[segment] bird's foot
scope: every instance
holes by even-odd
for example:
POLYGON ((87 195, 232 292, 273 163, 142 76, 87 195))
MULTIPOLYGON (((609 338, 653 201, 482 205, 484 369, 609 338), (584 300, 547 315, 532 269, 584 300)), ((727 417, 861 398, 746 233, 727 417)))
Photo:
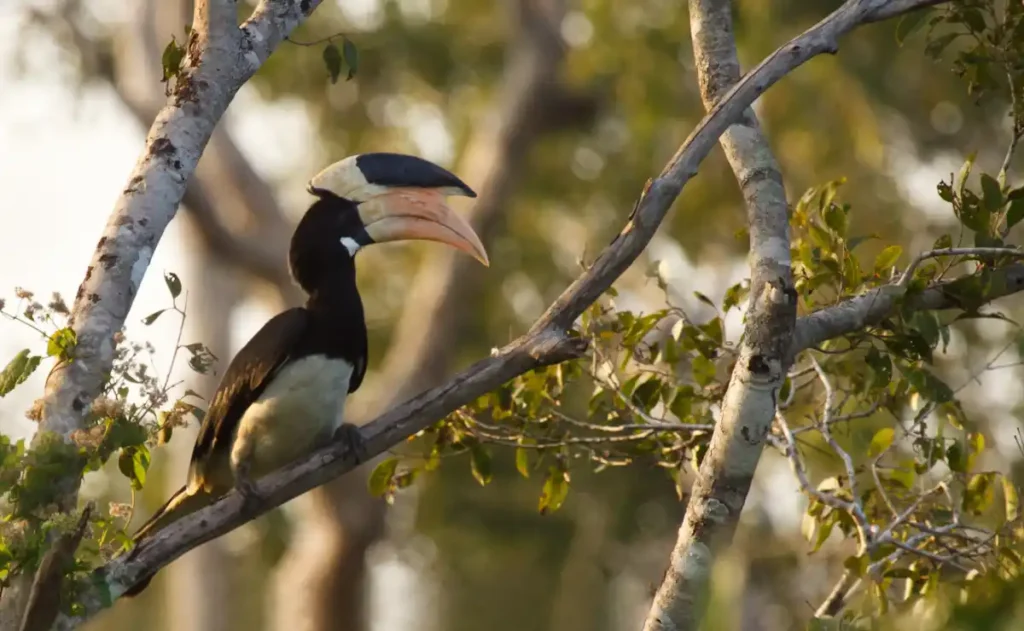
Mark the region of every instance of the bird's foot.
POLYGON ((358 463, 362 463, 368 461, 368 456, 366 448, 366 443, 361 434, 358 427, 350 423, 342 423, 336 430, 334 434, 334 440, 344 443, 354 454, 358 463))
POLYGON ((243 498, 245 511, 258 511, 259 507, 263 504, 263 498, 257 490, 253 481, 249 474, 248 467, 244 466, 238 466, 235 472, 235 486, 243 498))

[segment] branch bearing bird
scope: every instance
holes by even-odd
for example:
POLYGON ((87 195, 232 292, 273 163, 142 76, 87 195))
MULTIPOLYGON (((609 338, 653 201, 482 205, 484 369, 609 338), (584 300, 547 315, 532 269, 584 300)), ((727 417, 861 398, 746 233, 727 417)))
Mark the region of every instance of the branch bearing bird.
MULTIPOLYGON (((133 535, 136 544, 171 523, 210 504, 234 488, 252 502, 260 502, 252 481, 288 464, 334 439, 346 441, 358 451, 361 440, 356 426, 343 421, 346 397, 360 387, 367 367, 368 343, 363 307, 356 283, 355 255, 366 246, 390 241, 421 240, 440 242, 468 253, 486 266, 490 264, 484 247, 473 229, 446 204, 446 196, 477 197, 473 190, 448 170, 415 156, 389 153, 370 153, 350 156, 325 168, 309 182, 308 190, 316 198, 298 224, 290 244, 289 273, 308 296, 305 306, 289 309, 270 319, 235 355, 224 374, 198 432, 185 484, 133 535)), ((144 590, 153 576, 146 576, 128 589, 124 595, 133 596, 144 590)))

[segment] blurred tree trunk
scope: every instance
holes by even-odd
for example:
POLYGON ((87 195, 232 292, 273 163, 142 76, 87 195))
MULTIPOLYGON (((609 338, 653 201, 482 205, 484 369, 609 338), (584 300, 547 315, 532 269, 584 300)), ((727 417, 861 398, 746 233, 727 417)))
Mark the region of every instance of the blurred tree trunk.
MULTIPOLYGON (((194 222, 190 220, 186 247, 190 253, 183 275, 188 296, 188 308, 183 341, 202 340, 220 360, 209 375, 188 375, 195 390, 208 401, 211 397, 231 355, 231 337, 230 316, 240 297, 236 274, 197 237, 194 222)), ((163 577, 167 602, 165 628, 169 630, 187 629, 193 631, 232 631, 230 572, 224 571, 230 564, 222 540, 215 540, 193 550, 168 567, 163 577)), ((173 460, 165 484, 165 497, 180 489, 186 473, 197 426, 191 425, 188 431, 177 432, 169 445, 173 460)))

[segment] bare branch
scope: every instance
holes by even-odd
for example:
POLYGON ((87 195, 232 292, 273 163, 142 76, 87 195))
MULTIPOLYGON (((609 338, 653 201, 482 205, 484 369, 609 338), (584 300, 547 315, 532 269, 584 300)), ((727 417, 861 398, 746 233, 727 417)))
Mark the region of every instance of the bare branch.
MULTIPOLYGON (((886 285, 833 306, 799 318, 791 352, 795 355, 804 350, 816 346, 829 339, 839 337, 879 323, 893 313, 905 291, 897 285, 886 285)), ((977 302, 983 304, 1024 290, 1024 264, 1014 264, 992 270, 989 274, 977 302)), ((972 277, 967 276, 962 278, 937 284, 907 299, 909 308, 916 310, 938 310, 963 307, 955 291, 958 283, 970 281, 972 277)))
POLYGON ((1016 247, 974 247, 970 248, 945 248, 925 251, 917 255, 904 272, 898 281, 897 286, 904 288, 908 287, 915 271, 923 261, 928 259, 949 256, 958 256, 975 257, 988 256, 992 257, 1003 256, 1018 258, 1024 256, 1024 251, 1016 247))

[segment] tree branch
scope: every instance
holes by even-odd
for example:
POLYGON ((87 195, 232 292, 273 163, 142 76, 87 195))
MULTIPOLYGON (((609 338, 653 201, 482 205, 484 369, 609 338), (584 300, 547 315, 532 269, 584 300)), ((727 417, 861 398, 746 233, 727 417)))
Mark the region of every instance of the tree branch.
MULTIPOLYGON (((906 295, 905 289, 896 283, 880 287, 836 305, 799 318, 791 352, 794 356, 804 350, 817 346, 827 340, 846 335, 881 322, 895 312, 901 299, 906 295)), ((965 307, 959 288, 977 279, 978 275, 969 275, 961 278, 936 284, 920 293, 907 298, 908 306, 915 310, 939 310, 965 307)), ((979 294, 973 297, 972 302, 981 305, 1024 290, 1024 264, 1013 264, 990 271, 979 294)))

